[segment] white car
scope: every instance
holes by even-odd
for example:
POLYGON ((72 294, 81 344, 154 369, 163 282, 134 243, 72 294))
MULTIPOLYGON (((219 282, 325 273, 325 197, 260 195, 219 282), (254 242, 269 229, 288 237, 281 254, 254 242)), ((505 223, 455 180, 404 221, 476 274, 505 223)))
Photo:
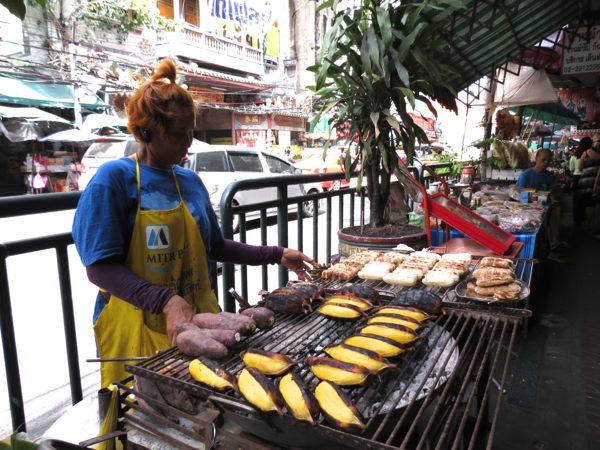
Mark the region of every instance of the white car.
MULTIPOLYGON (((98 136, 86 151, 81 162, 81 174, 78 180, 78 185, 80 190, 85 189, 91 179, 101 165, 109 161, 115 160, 125 156, 129 156, 138 151, 139 144, 131 134, 117 134, 109 136, 98 136)), ((209 147, 209 144, 194 139, 189 151, 195 151, 199 148, 209 147)))
MULTIPOLYGON (((228 146, 211 145, 203 148, 190 148, 187 166, 201 177, 209 192, 211 202, 220 220, 220 201, 226 187, 233 182, 244 179, 259 178, 271 176, 297 174, 302 172, 289 162, 274 154, 259 149, 228 146)), ((233 202, 234 206, 263 202, 277 199, 277 187, 239 191, 234 196, 233 202)), ((288 197, 295 197, 314 193, 323 192, 320 182, 288 186, 288 197)), ((311 216, 315 213, 313 209, 313 201, 303 202, 302 213, 306 216, 311 216)), ((260 217, 260 211, 245 214, 248 221, 260 217)), ((238 227, 239 217, 235 214, 233 226, 235 232, 238 227)), ((276 215, 278 209, 272 208, 267 211, 267 215, 276 215)), ((296 211, 296 204, 289 204, 289 211, 296 211)))

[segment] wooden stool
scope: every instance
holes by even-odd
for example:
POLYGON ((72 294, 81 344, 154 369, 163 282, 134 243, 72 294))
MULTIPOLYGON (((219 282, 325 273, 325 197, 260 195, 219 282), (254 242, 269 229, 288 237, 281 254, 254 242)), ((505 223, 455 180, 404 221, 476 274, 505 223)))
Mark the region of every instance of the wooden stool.
POLYGON ((468 253, 472 255, 483 256, 498 257, 517 258, 524 245, 522 242, 514 242, 505 254, 503 255, 494 252, 472 239, 466 238, 451 238, 440 246, 447 248, 449 253, 468 253))

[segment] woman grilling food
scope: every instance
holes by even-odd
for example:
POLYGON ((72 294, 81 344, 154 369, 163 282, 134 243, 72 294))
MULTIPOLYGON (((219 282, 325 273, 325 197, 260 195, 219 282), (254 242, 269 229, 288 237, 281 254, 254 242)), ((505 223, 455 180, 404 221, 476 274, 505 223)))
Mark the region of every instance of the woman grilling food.
MULTIPOLYGON (((155 74, 132 95, 127 105, 128 126, 140 145, 136 154, 103 164, 87 187, 78 204, 73 226, 73 237, 90 281, 100 288, 94 312, 94 328, 99 355, 101 359, 149 356, 176 343, 177 332, 174 326, 180 322, 189 322, 195 313, 220 311, 212 286, 208 260, 239 264, 281 264, 292 270, 308 269, 314 261, 299 251, 280 247, 248 245, 224 239, 204 184, 197 174, 179 166, 192 142, 196 111, 192 96, 176 82, 177 69, 170 60, 165 59, 158 66, 155 74)), ((104 362, 101 367, 102 388, 128 377, 122 362, 104 362)), ((299 272, 300 278, 309 279, 307 274, 299 272)))

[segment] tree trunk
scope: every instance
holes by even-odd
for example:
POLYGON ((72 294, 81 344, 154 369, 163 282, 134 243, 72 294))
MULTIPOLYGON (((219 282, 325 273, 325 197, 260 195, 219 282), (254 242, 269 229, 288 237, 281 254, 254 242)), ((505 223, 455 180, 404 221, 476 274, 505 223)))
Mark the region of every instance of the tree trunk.
POLYGON ((374 228, 380 227, 384 225, 384 211, 389 195, 389 189, 385 192, 381 193, 381 187, 379 177, 380 158, 371 158, 366 169, 368 195, 370 202, 370 226, 374 228))

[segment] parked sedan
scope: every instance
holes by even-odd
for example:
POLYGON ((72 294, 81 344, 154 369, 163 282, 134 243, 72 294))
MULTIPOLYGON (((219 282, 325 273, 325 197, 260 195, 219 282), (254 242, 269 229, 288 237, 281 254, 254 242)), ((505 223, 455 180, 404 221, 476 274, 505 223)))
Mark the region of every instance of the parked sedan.
MULTIPOLYGON (((212 145, 195 150, 190 147, 189 163, 188 167, 193 170, 201 177, 209 192, 211 202, 220 220, 220 201, 226 187, 233 182, 244 179, 260 178, 279 175, 288 175, 298 173, 293 165, 276 155, 256 148, 244 148, 240 147, 212 145)), ((258 203, 277 199, 277 187, 240 191, 235 194, 233 201, 234 206, 258 203)), ((288 197, 293 197, 316 193, 323 191, 319 183, 300 184, 288 186, 288 197)), ((306 216, 312 216, 315 212, 313 208, 313 202, 303 202, 302 213, 306 216)), ((260 218, 260 211, 245 214, 247 219, 260 218)), ((234 231, 238 229, 239 219, 235 214, 233 226, 234 231)), ((266 211, 268 215, 277 215, 276 207, 266 211)), ((296 210, 296 204, 290 204, 290 211, 296 210)))

